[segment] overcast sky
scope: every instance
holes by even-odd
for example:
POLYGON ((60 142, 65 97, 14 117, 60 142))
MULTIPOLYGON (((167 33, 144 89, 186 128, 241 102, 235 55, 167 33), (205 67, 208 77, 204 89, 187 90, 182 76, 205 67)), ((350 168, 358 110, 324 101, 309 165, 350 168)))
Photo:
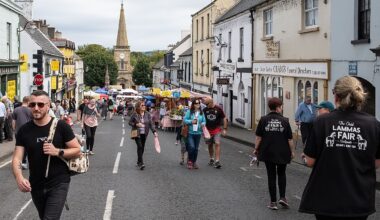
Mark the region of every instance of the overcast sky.
MULTIPOLYGON (((64 37, 75 42, 77 46, 85 44, 100 44, 106 47, 113 47, 116 43, 119 16, 120 10, 121 0, 34 0, 33 19, 46 19, 47 23, 61 31, 64 37)), ((179 41, 181 36, 181 30, 185 29, 190 30, 191 26, 191 15, 199 10, 211 2, 210 0, 124 0, 124 6, 126 18, 128 40, 132 51, 147 51, 161 49, 166 49, 168 45, 179 41)))

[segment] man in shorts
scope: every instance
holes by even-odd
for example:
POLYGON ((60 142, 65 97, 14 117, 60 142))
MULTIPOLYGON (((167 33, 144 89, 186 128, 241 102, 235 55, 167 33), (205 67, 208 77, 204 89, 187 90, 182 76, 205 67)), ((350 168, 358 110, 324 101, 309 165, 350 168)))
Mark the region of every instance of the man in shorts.
POLYGON ((221 134, 226 135, 227 127, 227 119, 223 110, 219 106, 215 105, 211 98, 206 98, 203 103, 207 106, 203 110, 206 120, 206 126, 211 136, 211 138, 205 142, 208 144, 209 153, 210 157, 209 165, 219 169, 221 168, 220 157, 220 144, 221 134), (215 145, 215 160, 214 157, 214 143, 215 145))

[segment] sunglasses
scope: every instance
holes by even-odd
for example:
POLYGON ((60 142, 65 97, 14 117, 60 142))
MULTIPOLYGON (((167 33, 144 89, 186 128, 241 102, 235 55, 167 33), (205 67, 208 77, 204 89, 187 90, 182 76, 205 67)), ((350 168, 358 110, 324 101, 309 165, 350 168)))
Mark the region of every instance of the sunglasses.
POLYGON ((141 107, 145 107, 145 105, 141 105, 141 107))
POLYGON ((31 102, 27 105, 31 108, 35 108, 36 104, 38 107, 38 108, 42 108, 47 104, 49 103, 37 102, 31 102))

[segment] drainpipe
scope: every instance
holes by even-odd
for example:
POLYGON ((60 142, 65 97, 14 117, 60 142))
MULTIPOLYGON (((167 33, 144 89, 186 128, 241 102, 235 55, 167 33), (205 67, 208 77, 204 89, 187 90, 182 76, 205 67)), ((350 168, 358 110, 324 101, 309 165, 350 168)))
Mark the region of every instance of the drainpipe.
POLYGON ((255 130, 256 124, 255 125, 256 120, 256 107, 255 103, 256 97, 255 98, 256 88, 256 77, 253 73, 253 69, 254 53, 254 16, 253 18, 254 8, 250 9, 251 29, 252 29, 251 38, 251 56, 252 82, 251 81, 252 85, 251 103, 251 128, 255 130))

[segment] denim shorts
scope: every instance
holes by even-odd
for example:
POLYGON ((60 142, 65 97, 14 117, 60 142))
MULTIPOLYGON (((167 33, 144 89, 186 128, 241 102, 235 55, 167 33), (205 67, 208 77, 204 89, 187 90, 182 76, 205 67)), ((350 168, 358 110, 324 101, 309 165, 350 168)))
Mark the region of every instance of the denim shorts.
POLYGON ((221 136, 221 132, 216 133, 218 134, 213 135, 212 134, 210 139, 206 139, 206 144, 220 144, 221 136))

